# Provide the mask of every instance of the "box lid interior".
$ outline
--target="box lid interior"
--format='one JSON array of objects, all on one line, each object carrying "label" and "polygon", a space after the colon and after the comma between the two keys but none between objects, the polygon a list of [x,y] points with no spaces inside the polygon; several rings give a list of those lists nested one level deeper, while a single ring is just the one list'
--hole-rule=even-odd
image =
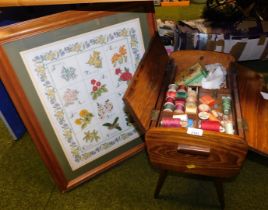
[{"label": "box lid interior", "polygon": [[149,129],[152,117],[152,112],[156,105],[161,89],[163,89],[163,84],[165,76],[165,70],[168,63],[169,59],[167,52],[160,40],[158,36],[157,36],[152,39],[149,48],[142,60],[123,98],[128,110],[138,124],[139,127],[142,133],[145,133]]}]

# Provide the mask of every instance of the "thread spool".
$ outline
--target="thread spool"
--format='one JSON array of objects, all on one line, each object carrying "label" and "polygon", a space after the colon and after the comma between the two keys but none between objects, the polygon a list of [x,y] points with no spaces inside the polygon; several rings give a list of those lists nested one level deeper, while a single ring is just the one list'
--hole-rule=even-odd
[{"label": "thread spool", "polygon": [[188,93],[187,91],[188,96],[191,96],[196,98],[197,96],[197,92],[193,90],[188,90]]},{"label": "thread spool", "polygon": [[216,121],[204,120],[202,120],[200,124],[200,128],[204,130],[207,130],[220,132],[224,132],[226,130],[221,126],[220,122]]},{"label": "thread spool", "polygon": [[225,132],[228,134],[234,134],[234,132],[233,123],[231,121],[227,121],[226,123],[225,121],[225,127],[224,125],[225,129]]},{"label": "thread spool", "polygon": [[187,97],[187,93],[185,92],[176,92],[176,97],[177,99],[181,98],[186,99]]},{"label": "thread spool", "polygon": [[182,85],[179,85],[177,91],[178,92],[185,92],[185,94],[187,90],[186,86]]},{"label": "thread spool", "polygon": [[167,91],[166,96],[166,98],[171,98],[175,99],[176,97],[176,91]]},{"label": "thread spool", "polygon": [[187,102],[185,106],[185,112],[188,114],[196,114],[197,112],[197,108],[196,104],[191,102]]},{"label": "thread spool", "polygon": [[166,103],[168,104],[164,104],[163,109],[163,111],[172,112],[174,111],[175,107],[175,105],[171,103]]},{"label": "thread spool", "polygon": [[177,104],[185,104],[186,102],[187,101],[183,98],[178,98],[177,99],[176,98],[174,102],[175,106]]},{"label": "thread spool", "polygon": [[198,115],[200,119],[205,120],[209,119],[209,113],[207,112],[199,112]]},{"label": "thread spool", "polygon": [[168,91],[177,91],[178,87],[178,85],[176,84],[170,84],[168,87]]},{"label": "thread spool", "polygon": [[196,97],[192,96],[188,96],[186,100],[187,102],[191,102],[195,103],[197,101]]},{"label": "thread spool", "polygon": [[231,97],[227,96],[223,96],[222,99],[223,113],[226,115],[230,114],[231,108]]},{"label": "thread spool", "polygon": [[174,104],[174,98],[168,97],[167,96],[165,103],[170,103]]},{"label": "thread spool", "polygon": [[207,104],[200,104],[198,107],[199,112],[209,112],[210,108]]},{"label": "thread spool", "polygon": [[185,104],[183,103],[177,103],[175,106],[174,113],[179,114],[183,114],[185,110]]},{"label": "thread spool", "polygon": [[167,118],[162,118],[160,122],[160,125],[163,127],[177,127],[175,128],[181,127],[181,121],[180,119],[176,119],[165,117]]},{"label": "thread spool", "polygon": [[188,119],[187,122],[188,122],[187,127],[193,127],[194,125],[194,120],[192,119]]}]

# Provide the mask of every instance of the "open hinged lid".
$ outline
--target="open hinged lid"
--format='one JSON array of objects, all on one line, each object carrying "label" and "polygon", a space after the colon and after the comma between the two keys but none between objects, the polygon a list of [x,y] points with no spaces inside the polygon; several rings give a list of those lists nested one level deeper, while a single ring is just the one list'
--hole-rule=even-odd
[{"label": "open hinged lid", "polygon": [[165,88],[164,82],[169,82],[168,76],[172,77],[174,71],[168,71],[168,69],[172,70],[172,68],[167,68],[169,61],[169,57],[163,45],[160,41],[159,37],[155,36],[152,40],[149,48],[139,66],[125,94],[123,99],[127,106],[128,110],[135,119],[143,133],[148,130],[151,122],[153,110],[154,110],[161,91]]},{"label": "open hinged lid", "polygon": [[241,65],[237,65],[238,83],[240,101],[241,109],[243,120],[245,137],[249,147],[255,151],[263,154],[268,156],[268,129],[267,131],[268,125],[268,100],[266,100],[261,96],[260,92],[262,89],[262,79],[259,74],[250,69],[246,67]]}]

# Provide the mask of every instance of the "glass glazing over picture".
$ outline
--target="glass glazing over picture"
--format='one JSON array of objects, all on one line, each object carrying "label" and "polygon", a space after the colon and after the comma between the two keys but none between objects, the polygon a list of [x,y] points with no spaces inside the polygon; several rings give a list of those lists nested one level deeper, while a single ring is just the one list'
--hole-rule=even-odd
[{"label": "glass glazing over picture", "polygon": [[20,52],[21,56],[48,117],[72,170],[75,170],[88,163],[139,137],[139,134],[125,111],[124,104],[122,100],[123,95],[144,53],[144,44],[139,19],[138,18],[120,23],[82,34],[24,51]]}]

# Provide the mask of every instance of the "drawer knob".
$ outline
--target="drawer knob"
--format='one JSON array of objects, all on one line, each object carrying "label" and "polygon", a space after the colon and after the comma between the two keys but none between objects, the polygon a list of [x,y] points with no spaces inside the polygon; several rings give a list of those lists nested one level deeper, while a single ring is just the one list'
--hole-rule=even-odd
[{"label": "drawer knob", "polygon": [[177,152],[186,154],[195,155],[208,156],[210,155],[210,151],[211,151],[209,147],[194,146],[192,145],[179,144],[177,148]]}]

